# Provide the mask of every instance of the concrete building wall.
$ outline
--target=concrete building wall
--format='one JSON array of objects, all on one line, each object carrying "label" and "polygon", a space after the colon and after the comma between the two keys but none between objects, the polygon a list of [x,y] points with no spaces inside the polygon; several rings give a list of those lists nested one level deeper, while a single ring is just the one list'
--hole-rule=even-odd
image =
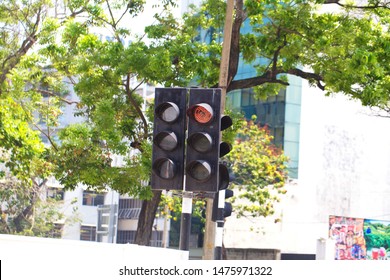
[{"label": "concrete building wall", "polygon": [[390,118],[382,118],[373,116],[372,111],[361,106],[358,102],[350,100],[341,94],[327,97],[320,90],[309,87],[308,82],[302,81],[302,94],[299,148],[299,170],[298,179],[291,182],[288,191],[277,208],[283,222],[274,224],[274,217],[251,219],[243,218],[236,220],[234,216],[227,219],[225,230],[225,246],[229,248],[265,248],[280,249],[282,253],[316,254],[318,238],[328,238],[328,221],[329,215],[335,215],[386,220],[390,220],[390,151]]}]

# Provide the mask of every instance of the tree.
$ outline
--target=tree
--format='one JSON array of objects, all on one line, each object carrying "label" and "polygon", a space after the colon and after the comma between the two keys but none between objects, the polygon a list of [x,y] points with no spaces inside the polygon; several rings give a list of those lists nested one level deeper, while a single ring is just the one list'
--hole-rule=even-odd
[{"label": "tree", "polygon": [[[142,183],[150,179],[150,122],[141,108],[141,99],[136,90],[142,82],[164,82],[185,85],[180,76],[173,70],[169,72],[171,57],[165,46],[152,44],[148,47],[140,36],[127,46],[123,40],[132,32],[121,24],[126,19],[137,16],[143,9],[144,1],[119,2],[97,1],[68,1],[61,6],[50,10],[50,1],[31,1],[27,3],[9,0],[2,3],[1,21],[2,41],[1,99],[5,118],[0,120],[1,146],[10,156],[5,165],[18,179],[33,180],[54,174],[67,189],[72,189],[80,182],[94,189],[105,189],[106,187],[144,199],[152,199],[150,203],[145,201],[142,211],[137,239],[138,244],[148,244],[154,218],[161,192],[153,192]],[[63,130],[58,130],[60,109],[64,104],[75,106],[75,114],[85,117],[85,122],[68,127]],[[172,14],[167,10],[173,3],[167,0],[158,2],[168,16],[156,15],[158,19],[168,24],[173,23]],[[122,167],[111,167],[112,154],[127,156],[127,164]],[[93,32],[96,27],[103,33],[109,31],[113,36],[113,40],[103,41]],[[81,101],[68,100],[66,82],[73,87]],[[38,132],[49,140],[50,148],[43,147]],[[149,32],[159,34],[158,28],[151,28]],[[135,77],[140,81],[136,86],[131,83]],[[21,126],[16,129],[11,125],[14,121]],[[42,171],[31,174],[32,168]],[[167,49],[174,52],[174,45]],[[60,139],[61,143],[55,142],[55,137]],[[45,163],[48,168],[39,169]],[[174,34],[174,25],[170,29]],[[138,150],[138,154],[131,151]]]},{"label": "tree", "polygon": [[46,197],[47,188],[45,186],[45,181],[33,185],[29,185],[9,175],[0,180],[0,203],[2,207],[0,210],[0,232],[4,234],[13,234],[57,238],[61,237],[61,227],[57,227],[57,223],[62,219],[67,223],[72,223],[77,221],[76,215],[66,217],[61,210],[62,201],[57,197]]},{"label": "tree", "polygon": [[[388,51],[389,3],[379,1],[368,1],[365,6],[339,1],[275,1],[237,0],[236,4],[230,55],[229,78],[230,83],[227,91],[244,88],[258,87],[256,93],[261,96],[270,89],[269,85],[275,85],[271,89],[276,91],[282,87],[288,85],[287,74],[300,77],[330,94],[339,92],[360,100],[363,105],[376,106],[386,106],[389,101],[389,82]],[[215,30],[221,30],[222,20],[213,20],[221,18],[225,5],[224,1],[209,0],[201,9],[199,15],[204,18],[199,22],[212,22]],[[247,63],[255,63],[257,72],[250,78],[237,80],[236,76],[240,58]],[[241,35],[240,31],[243,25],[250,26],[252,30]],[[329,12],[323,9],[328,7],[334,8]],[[259,57],[263,59],[262,63],[258,62]]]},{"label": "tree", "polygon": [[[38,177],[44,177],[52,171],[66,188],[74,188],[78,182],[95,189],[103,189],[107,187],[145,199],[141,214],[136,242],[140,244],[148,244],[154,218],[161,193],[151,191],[144,183],[150,177],[150,125],[153,115],[141,110],[142,99],[135,93],[140,85],[131,82],[158,84],[166,86],[182,86],[195,85],[212,87],[218,84],[222,27],[224,23],[225,0],[208,0],[199,8],[179,19],[173,16],[171,8],[175,1],[157,1],[161,12],[154,15],[155,23],[147,27],[143,36],[132,36],[131,26],[125,21],[138,16],[142,12],[145,1],[65,1],[61,13],[49,9],[49,1],[37,0],[26,3],[13,0],[2,1],[0,14],[1,26],[0,54],[1,68],[0,100],[7,108],[14,108],[18,113],[8,117],[8,122],[16,121],[24,124],[25,130],[17,130],[14,135],[0,118],[0,138],[5,140],[0,145],[14,156],[6,164],[17,176],[20,169],[14,168],[23,161],[26,170],[47,164],[51,168],[42,168]],[[389,101],[389,43],[389,7],[386,2],[368,1],[366,6],[355,6],[336,1],[276,1],[236,0],[230,58],[228,90],[254,87],[254,94],[260,97],[277,92],[288,84],[288,75],[299,76],[329,93],[339,92],[360,100],[364,105],[385,106]],[[68,127],[57,134],[62,142],[55,142],[61,105],[73,106],[75,113],[85,119],[84,123]],[[249,79],[240,79],[237,75],[239,60],[255,65],[256,73]],[[111,166],[112,154],[127,156],[126,165],[119,167]],[[49,140],[50,148],[44,148],[30,124]],[[68,100],[67,84],[71,84],[80,100]],[[99,40],[96,29],[112,35],[112,40]],[[337,13],[321,11],[321,7],[330,5],[340,7]],[[241,27],[251,25],[251,31],[241,35]],[[20,145],[19,140],[25,140],[28,146]],[[202,37],[205,33],[210,40],[206,42]],[[123,41],[131,37],[132,41],[128,44]],[[32,164],[37,159],[40,165]],[[29,144],[36,157],[28,148]]]},{"label": "tree", "polygon": [[[147,28],[149,44],[137,37],[127,45],[123,40],[132,32],[125,27],[124,19],[137,16],[142,8],[142,1],[133,1],[131,5],[111,5],[108,1],[103,4],[98,3],[93,6],[82,4],[72,7],[72,14],[81,14],[83,19],[67,21],[62,31],[62,42],[48,45],[40,52],[51,60],[53,68],[68,78],[81,101],[77,103],[78,114],[86,119],[84,123],[70,126],[59,133],[61,144],[56,146],[51,156],[54,163],[56,176],[65,187],[72,189],[80,182],[92,189],[104,189],[108,187],[144,200],[141,210],[135,242],[141,245],[149,245],[153,223],[161,197],[161,191],[153,191],[143,183],[150,179],[151,165],[151,122],[153,115],[141,110],[142,99],[136,92],[141,83],[162,83],[168,85],[183,85],[187,84],[191,69],[188,63],[177,62],[176,66],[172,67],[176,55],[185,52],[196,53],[197,49],[190,45],[182,44],[187,37],[178,33],[172,13],[168,9],[171,1],[159,1],[164,7],[162,14],[154,15],[161,24]],[[113,35],[113,40],[103,41],[92,31],[94,27],[110,31]],[[112,154],[123,156],[127,158],[125,166],[111,166]],[[133,85],[135,79],[140,82]]]},{"label": "tree", "polygon": [[266,127],[260,127],[255,123],[256,117],[253,117],[251,121],[243,120],[238,133],[238,137],[233,146],[233,150],[228,155],[229,165],[235,176],[235,179],[231,187],[238,190],[233,199],[234,210],[238,217],[244,216],[249,217],[268,216],[274,214],[274,203],[280,201],[280,195],[284,194],[288,191],[285,188],[285,183],[287,179],[287,169],[288,159],[283,153],[281,149],[272,144],[272,137]]},{"label": "tree", "polygon": [[43,199],[43,193],[46,189],[46,178],[52,173],[52,165],[47,159],[49,150],[45,148],[40,136],[38,122],[46,123],[48,131],[57,124],[58,111],[58,98],[42,98],[43,88],[51,84],[53,89],[58,90],[63,88],[57,74],[43,69],[45,64],[41,57],[33,52],[34,46],[44,42],[50,42],[54,37],[55,26],[48,15],[50,7],[50,1],[42,0],[31,1],[27,4],[19,1],[8,0],[0,2],[0,61],[1,65],[0,76],[0,161],[1,165],[0,176],[1,232],[6,233],[23,234],[45,236],[52,236],[55,230],[54,223],[63,216],[55,202],[50,199]]}]

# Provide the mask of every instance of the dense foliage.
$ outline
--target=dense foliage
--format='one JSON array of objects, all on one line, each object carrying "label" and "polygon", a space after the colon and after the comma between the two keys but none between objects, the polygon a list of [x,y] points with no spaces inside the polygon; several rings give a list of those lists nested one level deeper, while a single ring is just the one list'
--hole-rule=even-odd
[{"label": "dense foliage", "polygon": [[[142,109],[142,99],[137,91],[141,84],[160,84],[164,86],[180,86],[195,85],[210,87],[217,86],[222,45],[221,40],[225,16],[226,0],[208,0],[200,7],[178,18],[174,0],[155,1],[154,23],[145,28],[142,34],[133,33],[135,19],[141,22],[145,5],[152,1],[97,1],[3,0],[0,5],[0,161],[5,164],[9,171],[28,188],[35,186],[50,174],[55,175],[65,187],[71,189],[80,183],[94,189],[103,189],[107,187],[145,199],[153,199],[143,211],[140,222],[153,219],[161,193],[154,193],[145,185],[150,175],[150,134],[152,115]],[[349,2],[320,0],[300,1],[278,1],[236,0],[230,57],[228,90],[254,87],[256,95],[260,97],[276,93],[288,84],[288,75],[298,76],[329,93],[339,92],[360,100],[364,105],[386,107],[389,101],[389,3],[371,0],[362,6]],[[60,117],[65,109],[69,109],[84,123],[60,127]],[[239,61],[254,64],[255,70],[252,77],[243,79],[237,76]],[[125,158],[123,166],[112,166],[113,154]],[[48,145],[44,146],[37,132],[46,139]],[[251,26],[245,33],[241,33],[241,28]]]}]

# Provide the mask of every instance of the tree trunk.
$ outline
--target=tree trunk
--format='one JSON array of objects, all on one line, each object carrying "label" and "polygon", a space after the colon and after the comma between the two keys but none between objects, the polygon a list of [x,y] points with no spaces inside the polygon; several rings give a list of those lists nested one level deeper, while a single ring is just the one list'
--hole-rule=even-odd
[{"label": "tree trunk", "polygon": [[161,199],[161,195],[162,191],[153,191],[153,196],[151,200],[144,200],[142,204],[140,215],[138,221],[138,226],[136,234],[134,243],[140,245],[149,246],[152,234],[153,226],[157,210]]},{"label": "tree trunk", "polygon": [[22,233],[25,228],[25,227],[24,223],[29,220],[33,213],[33,209],[39,199],[39,195],[42,189],[45,185],[47,181],[47,179],[43,180],[41,183],[37,183],[33,178],[33,186],[31,190],[29,195],[30,199],[29,203],[21,213],[13,219],[14,226],[17,233]]},{"label": "tree trunk", "polygon": [[235,15],[234,20],[232,24],[231,41],[229,56],[228,82],[227,87],[229,88],[230,83],[232,82],[237,73],[238,69],[240,55],[240,35],[241,37],[240,31],[242,24],[245,19],[245,14],[243,6],[243,0],[235,0]]}]

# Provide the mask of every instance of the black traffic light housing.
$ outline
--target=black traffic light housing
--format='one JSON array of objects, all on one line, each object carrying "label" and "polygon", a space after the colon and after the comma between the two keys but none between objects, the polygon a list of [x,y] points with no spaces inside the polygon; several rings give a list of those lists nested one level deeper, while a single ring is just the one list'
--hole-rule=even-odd
[{"label": "black traffic light housing", "polygon": [[228,168],[225,164],[221,163],[219,165],[219,191],[214,194],[212,214],[211,221],[216,222],[223,221],[224,218],[231,216],[233,209],[231,203],[224,201],[223,204],[219,203],[220,193],[221,191],[225,191],[224,196],[224,200],[229,198],[233,196],[234,194],[233,190],[227,189],[231,180],[234,180],[234,176],[231,175]]},{"label": "black traffic light housing", "polygon": [[[233,212],[232,206],[233,205],[229,202],[224,201],[222,207],[220,207],[219,202],[219,192],[217,192],[214,197],[213,204],[212,217],[212,221],[216,222],[222,220],[227,217],[231,216],[232,212]],[[227,189],[225,191],[225,199],[227,199],[231,197],[233,197],[234,193],[233,190]]]},{"label": "black traffic light housing", "polygon": [[[224,220],[224,218],[231,216],[233,210],[231,202],[227,202],[224,200],[233,196],[234,194],[233,190],[227,189],[231,180],[235,178],[231,175],[227,166],[223,163],[219,163],[219,174],[218,192],[215,193],[213,203],[212,217],[212,221],[216,222],[220,222]],[[226,129],[232,126],[232,119],[228,116],[225,115],[220,117],[221,125],[221,131]],[[231,145],[225,142],[220,142],[220,152],[219,156],[222,157],[227,154],[231,151]],[[222,196],[223,201],[221,204],[219,200]]]},{"label": "black traffic light housing", "polygon": [[156,88],[155,95],[155,112],[153,134],[152,168],[151,187],[155,190],[162,190],[166,189],[183,190],[184,166],[186,114],[185,110],[186,106],[186,102],[187,88]]},{"label": "black traffic light housing", "polygon": [[186,182],[185,187],[186,191],[201,192],[218,192],[219,174],[220,136],[221,120],[220,122],[221,89],[190,89],[189,99],[189,103],[187,111],[188,119],[188,136],[186,154]]}]

